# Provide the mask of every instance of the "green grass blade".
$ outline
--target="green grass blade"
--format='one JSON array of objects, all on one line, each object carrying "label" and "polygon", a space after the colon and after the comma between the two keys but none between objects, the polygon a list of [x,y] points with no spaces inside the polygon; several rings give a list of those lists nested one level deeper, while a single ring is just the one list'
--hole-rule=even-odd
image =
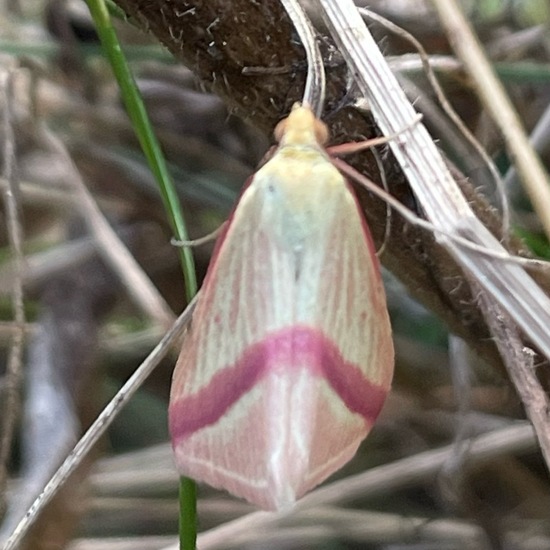
[{"label": "green grass blade", "polygon": [[[128,66],[110,19],[110,15],[104,0],[86,0],[99,36],[118,82],[125,105],[149,165],[158,183],[165,206],[177,240],[188,240],[188,235],[179,200],[159,144],[155,136],[142,99],[132,74]],[[189,301],[197,292],[197,286],[194,263],[191,249],[185,246],[180,252],[185,282],[187,297]]]},{"label": "green grass blade", "polygon": [[[179,200],[159,144],[155,136],[141,96],[127,63],[112,24],[105,0],[86,0],[99,36],[118,82],[124,102],[144,153],[158,183],[168,216],[177,239],[188,240],[188,235]],[[180,546],[182,550],[195,550],[196,544],[196,487],[194,481],[182,477],[180,481]],[[187,297],[189,301],[197,293],[197,286],[194,263],[191,248],[181,248],[180,253]]]},{"label": "green grass blade", "polygon": [[196,530],[197,522],[196,499],[196,485],[194,481],[185,477],[180,477],[179,494],[179,534],[180,550],[196,550]]}]

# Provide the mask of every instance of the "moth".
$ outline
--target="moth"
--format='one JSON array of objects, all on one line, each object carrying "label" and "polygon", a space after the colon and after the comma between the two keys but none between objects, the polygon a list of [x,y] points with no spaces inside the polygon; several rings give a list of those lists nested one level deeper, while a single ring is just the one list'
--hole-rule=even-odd
[{"label": "moth", "polygon": [[377,256],[366,224],[352,188],[332,163],[324,147],[329,135],[326,127],[307,106],[297,105],[275,130],[278,146],[270,160],[251,177],[216,245],[193,319],[174,372],[169,407],[169,423],[176,464],[182,474],[234,494],[266,510],[284,510],[350,460],[378,417],[392,381],[394,358],[390,324]]}]

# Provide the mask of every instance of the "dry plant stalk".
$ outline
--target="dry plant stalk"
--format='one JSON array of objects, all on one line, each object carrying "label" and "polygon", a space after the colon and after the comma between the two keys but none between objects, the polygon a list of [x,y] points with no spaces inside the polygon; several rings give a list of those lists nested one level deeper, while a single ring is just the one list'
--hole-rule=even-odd
[{"label": "dry plant stalk", "polygon": [[7,540],[3,550],[16,550],[23,539],[40,514],[62,487],[114,420],[118,414],[174,344],[190,320],[196,301],[196,296],[143,363],[136,370],[101,413],[82,437],[40,494]]},{"label": "dry plant stalk", "polygon": [[507,95],[503,86],[494,73],[488,60],[482,50],[480,43],[455,0],[432,0],[452,46],[475,83],[476,93],[500,130],[512,155],[516,169],[531,200],[533,207],[548,237],[550,237],[550,181],[540,159],[529,142],[517,113]]},{"label": "dry plant stalk", "polygon": [[[391,141],[390,145],[427,217],[437,229],[466,238],[483,247],[500,252],[507,252],[475,215],[462,194],[430,136],[422,124],[417,124]],[[371,104],[371,108],[378,124],[385,134],[395,134],[408,125],[415,113],[351,0],[321,0],[329,27],[356,76],[358,85]],[[520,266],[493,260],[459,246],[452,239],[436,234],[436,238],[457,260],[475,281],[507,310],[509,314],[545,356],[550,359],[550,299]]]},{"label": "dry plant stalk", "polygon": [[174,320],[174,315],[167,303],[105,218],[92,195],[87,188],[62,141],[45,127],[39,127],[39,134],[46,145],[58,154],[62,158],[71,177],[71,183],[75,190],[75,202],[97,243],[99,251],[118,276],[137,305],[150,317],[165,328],[169,327]]},{"label": "dry plant stalk", "polygon": [[16,424],[20,407],[20,391],[23,378],[22,361],[25,330],[25,316],[23,298],[23,281],[24,262],[22,246],[23,234],[17,199],[20,193],[17,172],[13,123],[14,90],[13,83],[14,70],[9,69],[0,74],[0,81],[2,112],[2,131],[4,138],[2,155],[3,159],[3,176],[7,184],[3,194],[7,223],[7,230],[10,248],[13,255],[14,273],[11,295],[14,323],[3,391],[3,401],[1,409],[0,470],[0,517],[2,516],[6,505],[5,501],[8,463]]}]

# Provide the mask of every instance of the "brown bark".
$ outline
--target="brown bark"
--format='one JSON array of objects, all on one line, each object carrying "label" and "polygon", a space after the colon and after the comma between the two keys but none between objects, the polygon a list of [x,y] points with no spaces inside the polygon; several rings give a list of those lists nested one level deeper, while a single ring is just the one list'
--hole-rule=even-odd
[{"label": "brown bark", "polygon": [[[268,133],[287,112],[294,102],[300,100],[306,73],[305,56],[289,20],[279,2],[267,0],[116,0],[126,13],[155,35],[180,61],[194,71],[206,88],[222,97],[234,112]],[[412,294],[442,319],[452,331],[462,337],[487,360],[493,364],[500,363],[500,358],[468,283],[461,270],[442,248],[435,243],[432,234],[406,224],[394,213],[391,223],[391,234],[381,258],[383,264],[404,282]],[[324,120],[329,125],[333,144],[374,136],[373,122],[346,104],[348,79],[347,70],[331,40],[327,38],[322,45],[327,73],[327,99]],[[381,245],[387,220],[386,205],[362,189],[357,189],[359,198],[377,246]],[[384,150],[384,165],[391,192],[408,207],[415,209],[416,203],[405,179],[390,153]],[[496,236],[501,236],[501,221],[496,213],[468,182],[461,180],[460,185],[476,213]],[[369,152],[353,157],[350,163],[377,182],[381,178]],[[540,281],[546,288],[550,288],[550,281]],[[514,252],[520,244],[513,243]]]}]

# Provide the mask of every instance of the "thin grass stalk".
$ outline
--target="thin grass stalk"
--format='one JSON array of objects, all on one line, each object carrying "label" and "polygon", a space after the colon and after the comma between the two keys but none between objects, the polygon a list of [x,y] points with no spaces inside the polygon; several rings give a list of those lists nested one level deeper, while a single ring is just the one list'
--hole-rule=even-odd
[{"label": "thin grass stalk", "polygon": [[[118,82],[124,102],[149,165],[157,181],[169,219],[177,239],[184,241],[189,238],[180,203],[159,144],[155,136],[140,93],[125,58],[112,23],[107,5],[105,0],[86,0],[93,18],[101,41]],[[180,545],[183,550],[194,550],[196,543],[196,484],[190,479],[182,478],[180,482]],[[187,299],[190,301],[197,292],[197,284],[194,261],[192,251],[189,247],[181,247],[180,256],[184,276]]]}]

